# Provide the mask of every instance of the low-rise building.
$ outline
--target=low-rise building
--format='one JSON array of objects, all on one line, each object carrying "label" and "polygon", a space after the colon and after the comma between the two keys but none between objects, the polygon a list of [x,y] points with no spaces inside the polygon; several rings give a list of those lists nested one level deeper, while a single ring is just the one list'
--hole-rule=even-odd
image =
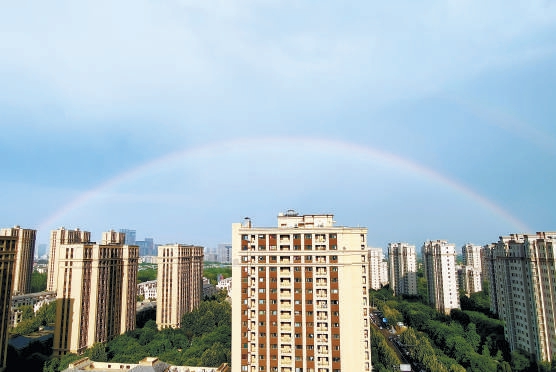
[{"label": "low-rise building", "polygon": [[217,367],[187,366],[172,366],[162,361],[155,357],[149,357],[145,358],[136,364],[132,363],[108,362],[96,362],[86,357],[69,364],[68,368],[63,371],[66,372],[89,371],[104,371],[102,372],[117,371],[144,372],[228,372],[229,368],[228,364],[224,363]]},{"label": "low-rise building", "polygon": [[157,280],[150,280],[152,281],[148,281],[137,284],[137,294],[138,296],[142,296],[146,300],[156,300],[157,296]]},{"label": "low-rise building", "polygon": [[43,306],[52,302],[56,300],[56,292],[48,291],[43,292],[31,293],[22,295],[12,296],[11,307],[10,322],[10,326],[15,327],[21,320],[22,313],[21,308],[23,306],[32,306],[35,314]]}]

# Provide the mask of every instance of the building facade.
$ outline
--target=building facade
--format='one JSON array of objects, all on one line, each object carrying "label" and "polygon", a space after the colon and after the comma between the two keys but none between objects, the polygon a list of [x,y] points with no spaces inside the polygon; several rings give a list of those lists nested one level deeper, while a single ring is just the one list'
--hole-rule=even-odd
[{"label": "building facade", "polygon": [[137,245],[136,242],[136,230],[123,228],[119,230],[120,233],[124,233],[125,235],[124,243],[128,245]]},{"label": "building facade", "polygon": [[369,297],[370,279],[366,228],[336,227],[332,215],[299,215],[293,211],[278,215],[278,227],[254,228],[249,218],[242,223],[232,223],[232,278],[234,290],[232,294],[232,368],[234,372],[254,371],[285,372],[303,371],[308,372],[371,371],[371,357],[369,327]]},{"label": "building facade", "polygon": [[381,248],[374,248],[368,247],[368,258],[370,270],[370,288],[376,290],[380,289],[383,285],[384,278],[383,277],[383,270],[384,254]]},{"label": "building facade", "polygon": [[473,293],[477,292],[482,291],[482,274],[481,270],[475,267],[471,266],[463,266],[457,268],[458,282],[458,287],[459,291],[465,293],[465,295],[469,296]]},{"label": "building facade", "polygon": [[518,349],[529,354],[539,361],[553,361],[556,357],[556,276],[555,272],[556,262],[556,232],[539,232],[531,235],[523,234],[511,234],[510,236],[500,237],[498,242],[490,246],[487,256],[492,269],[489,281],[494,289],[491,295],[491,307],[505,323],[504,331],[506,339],[512,351]]},{"label": "building facade", "polygon": [[137,295],[140,296],[144,296],[142,297],[146,300],[152,301],[150,300],[156,300],[157,294],[157,280],[152,280],[150,281],[143,282],[137,284]]},{"label": "building facade", "polygon": [[15,268],[16,247],[17,239],[11,236],[0,236],[0,372],[6,370],[7,351],[10,323],[10,305],[13,288],[13,276]]},{"label": "building facade", "polygon": [[31,279],[33,268],[36,234],[36,230],[30,229],[24,229],[19,226],[16,226],[12,228],[6,228],[0,229],[0,236],[11,236],[16,238],[16,254],[13,283],[13,294],[16,295],[30,293]]},{"label": "building facade", "polygon": [[389,277],[390,290],[391,288],[395,296],[406,295],[417,295],[417,263],[415,246],[400,242],[396,243],[388,243]]},{"label": "building facade", "polygon": [[69,244],[90,242],[90,232],[86,231],[82,231],[78,229],[74,230],[68,230],[63,227],[59,228],[59,229],[51,231],[50,238],[50,245],[48,266],[47,279],[47,291],[52,291],[56,292],[56,287],[58,275],[58,269],[59,265],[57,260],[58,258],[58,249],[61,244]]},{"label": "building facade", "polygon": [[56,324],[53,345],[53,352],[55,356],[63,355],[69,352],[80,354],[87,348],[96,343],[108,341],[125,332],[135,329],[138,261],[138,247],[119,244],[104,244],[83,243],[79,244],[62,244],[57,248],[58,263]]},{"label": "building facade", "polygon": [[470,244],[472,243],[468,243],[462,246],[462,251],[463,261],[464,265],[469,266],[476,268],[480,271],[482,270],[482,253],[483,247],[478,245]]},{"label": "building facade", "polygon": [[171,327],[176,328],[180,328],[182,316],[186,313],[190,312],[199,306],[202,297],[203,289],[203,274],[204,248],[200,246],[176,244],[159,245],[158,252],[157,293],[157,305],[156,322],[159,329]]},{"label": "building facade", "polygon": [[425,242],[422,248],[424,271],[427,282],[429,301],[438,311],[447,314],[453,309],[460,309],[455,260],[456,253],[455,248],[455,244],[442,240],[435,241],[429,241]]}]

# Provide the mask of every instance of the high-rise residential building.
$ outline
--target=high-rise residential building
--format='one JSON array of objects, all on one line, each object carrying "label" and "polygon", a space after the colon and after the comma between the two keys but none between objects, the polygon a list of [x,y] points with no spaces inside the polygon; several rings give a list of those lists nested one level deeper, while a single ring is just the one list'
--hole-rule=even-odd
[{"label": "high-rise residential building", "polygon": [[135,244],[139,246],[140,251],[139,252],[140,256],[156,256],[157,254],[154,243],[154,239],[152,238],[146,238],[142,241],[136,241],[136,243]]},{"label": "high-rise residential building", "polygon": [[10,236],[0,236],[0,372],[5,371],[6,367],[8,339],[9,335],[11,307],[11,303],[13,279],[15,267],[16,251],[17,238]]},{"label": "high-rise residential building", "polygon": [[370,279],[367,244],[367,228],[337,227],[332,214],[300,215],[291,210],[278,216],[278,227],[254,227],[247,217],[243,223],[232,223],[232,276],[233,280],[232,305],[232,370],[236,372],[249,371],[303,371],[307,372],[330,371],[371,371],[371,356],[369,326],[369,297]]},{"label": "high-rise residential building", "polygon": [[534,234],[511,234],[510,236],[500,237],[498,243],[491,245],[487,254],[489,263],[492,268],[490,282],[493,287],[491,295],[491,307],[505,323],[504,330],[506,340],[510,346],[511,350],[520,350],[529,354],[537,360],[552,362],[556,357],[556,237],[556,232],[538,232]]},{"label": "high-rise residential building", "polygon": [[81,231],[80,229],[68,230],[63,227],[60,228],[51,232],[50,239],[50,246],[47,277],[47,291],[56,291],[56,286],[58,275],[58,249],[61,244],[70,244],[90,242],[90,232],[86,231]]},{"label": "high-rise residential building", "polygon": [[219,262],[225,264],[229,264],[233,261],[231,261],[232,257],[232,245],[230,244],[218,244],[217,249],[217,257]]},{"label": "high-rise residential building", "polygon": [[18,295],[25,294],[30,292],[31,280],[33,265],[35,245],[36,235],[36,230],[30,229],[25,229],[18,226],[11,228],[6,228],[0,229],[0,236],[11,236],[16,238],[16,254],[13,283],[13,294]]},{"label": "high-rise residential building", "polygon": [[463,262],[465,266],[470,266],[476,268],[481,274],[482,272],[483,250],[483,247],[479,245],[475,245],[468,243],[462,246],[462,250]]},{"label": "high-rise residential building", "polygon": [[389,272],[389,284],[395,296],[404,295],[417,295],[417,263],[415,246],[407,243],[397,242],[399,243],[389,243],[388,246]]},{"label": "high-rise residential building", "polygon": [[191,245],[175,244],[168,244],[159,246],[158,253],[157,294],[157,304],[156,321],[159,329],[171,327],[176,328],[180,327],[182,317],[185,313],[190,312],[199,306],[202,295],[203,285],[203,247]]},{"label": "high-rise residential building", "polygon": [[136,230],[130,229],[120,229],[119,232],[125,234],[125,239],[124,244],[131,245],[136,245]]},{"label": "high-rise residential building", "polygon": [[461,293],[463,291],[468,297],[473,293],[477,292],[482,291],[482,275],[481,271],[477,268],[472,266],[463,266],[457,268],[458,285],[458,289]]},{"label": "high-rise residential building", "polygon": [[435,241],[426,241],[422,248],[425,278],[427,279],[429,302],[440,312],[447,314],[453,309],[460,309],[457,282],[455,258],[456,254],[455,248],[455,244],[442,240]]},{"label": "high-rise residential building", "polygon": [[370,288],[377,290],[381,288],[383,284],[382,268],[384,260],[384,254],[382,248],[374,248],[368,247],[368,253],[369,257],[368,260],[370,269],[369,276]]},{"label": "high-rise residential building", "polygon": [[53,345],[54,355],[63,355],[69,352],[79,354],[96,343],[108,341],[125,332],[135,329],[138,258],[138,247],[115,243],[109,244],[80,243],[76,244],[61,244],[57,250],[58,262],[56,322]]},{"label": "high-rise residential building", "polygon": [[494,254],[497,243],[492,243],[484,245],[483,250],[483,275],[484,280],[488,281],[488,285],[490,301],[490,311],[493,313],[497,313],[498,303],[496,288],[495,267]]}]

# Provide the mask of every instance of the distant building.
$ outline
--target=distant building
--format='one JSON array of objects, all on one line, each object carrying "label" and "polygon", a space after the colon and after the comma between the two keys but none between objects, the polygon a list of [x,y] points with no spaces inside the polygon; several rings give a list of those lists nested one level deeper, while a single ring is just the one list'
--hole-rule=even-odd
[{"label": "distant building", "polygon": [[217,249],[217,261],[223,264],[229,264],[231,263],[232,255],[232,245],[230,244],[218,244]]},{"label": "distant building", "polygon": [[136,230],[128,229],[123,228],[125,229],[120,229],[119,232],[125,234],[125,239],[124,243],[128,245],[136,245]]},{"label": "distant building", "polygon": [[144,240],[140,241],[136,241],[136,245],[140,246],[139,247],[139,250],[140,256],[157,256],[157,251],[156,251],[153,238],[145,238]]},{"label": "distant building", "polygon": [[42,306],[50,303],[56,301],[56,292],[39,292],[37,293],[32,293],[21,295],[12,296],[11,306],[10,325],[11,327],[15,327],[21,321],[22,311],[19,309],[23,306],[32,306],[35,314]]},{"label": "distant building", "polygon": [[37,244],[37,248],[36,252],[35,257],[40,259],[44,259],[48,257],[48,244],[41,243],[43,244]]},{"label": "distant building", "polygon": [[362,372],[371,370],[371,352],[369,328],[369,317],[370,313],[368,293],[370,282],[367,244],[367,229],[356,227],[335,227],[332,214],[299,215],[292,210],[279,215],[277,227],[253,227],[250,219],[232,225],[232,274],[234,290],[232,296],[232,368],[233,372],[252,371],[353,371]]},{"label": "distant building", "polygon": [[31,284],[31,278],[33,267],[36,234],[36,230],[30,229],[25,229],[18,226],[11,228],[6,228],[0,229],[0,236],[11,236],[16,238],[16,254],[13,283],[13,294],[16,295],[28,293],[30,292]]},{"label": "distant building", "polygon": [[455,244],[442,240],[435,241],[429,241],[425,242],[422,248],[423,259],[425,276],[427,280],[429,302],[440,312],[447,314],[453,309],[460,309],[456,272],[455,259],[456,254],[455,249]]},{"label": "distant building", "polygon": [[459,290],[463,292],[468,296],[469,296],[473,293],[482,291],[482,275],[481,270],[477,268],[472,266],[463,266],[457,268]]},{"label": "distant building", "polygon": [[384,254],[382,248],[374,248],[368,247],[368,259],[370,270],[370,288],[377,290],[383,286],[383,277],[384,279],[383,270]]},{"label": "distant building", "polygon": [[11,296],[12,296],[13,275],[15,268],[15,262],[17,238],[12,236],[0,236],[0,372],[6,371],[7,350],[9,333],[10,309]]},{"label": "distant building", "polygon": [[157,296],[157,280],[151,280],[153,281],[148,281],[140,283],[137,284],[137,294],[138,296],[142,296],[146,300],[156,300]]},{"label": "distant building", "polygon": [[501,236],[498,242],[490,246],[486,253],[491,276],[489,281],[493,289],[491,293],[491,307],[504,323],[504,333],[511,350],[520,350],[532,356],[538,361],[553,362],[556,358],[556,281],[556,232],[538,232],[534,234],[512,234],[508,236]]},{"label": "distant building", "polygon": [[90,232],[86,231],[82,231],[78,229],[74,230],[67,230],[63,227],[59,228],[59,229],[51,231],[50,240],[50,246],[47,279],[47,291],[56,291],[56,286],[57,282],[59,265],[58,260],[59,259],[58,250],[59,246],[63,244],[69,244],[90,242]]},{"label": "distant building", "polygon": [[185,313],[190,312],[199,306],[203,289],[203,247],[191,245],[177,244],[168,244],[166,245],[161,245],[158,250],[157,295],[157,305],[156,322],[159,329],[171,327],[174,328],[180,328],[182,317]]},{"label": "distant building", "polygon": [[140,256],[139,261],[139,263],[158,264],[158,257],[156,256]]},{"label": "distant building", "polygon": [[57,298],[56,324],[53,345],[53,354],[57,356],[73,353],[79,354],[96,343],[108,341],[121,334],[135,329],[138,261],[138,247],[116,243],[108,244],[80,243],[78,244],[61,244],[57,250],[58,259]]},{"label": "distant building", "polygon": [[389,284],[395,296],[404,295],[417,295],[417,267],[416,250],[414,245],[398,242],[400,243],[389,243],[388,246],[389,270]]}]

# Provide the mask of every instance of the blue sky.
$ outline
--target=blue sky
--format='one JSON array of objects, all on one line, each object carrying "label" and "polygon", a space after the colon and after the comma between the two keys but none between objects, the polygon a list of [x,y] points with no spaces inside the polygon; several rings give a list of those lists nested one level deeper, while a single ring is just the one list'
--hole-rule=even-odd
[{"label": "blue sky", "polygon": [[3,3],[0,15],[0,153],[3,163],[0,187],[2,194],[1,226],[19,225],[39,230],[38,243],[47,242],[50,229],[60,227],[88,229],[98,241],[103,230],[125,228],[137,229],[137,238],[153,237],[157,243],[179,242],[211,246],[230,241],[231,225],[249,215],[256,226],[275,226],[277,213],[293,208],[301,213],[334,213],[338,225],[369,227],[369,245],[384,248],[389,241],[407,241],[419,246],[427,239],[446,239],[460,246],[467,242],[484,245],[512,232],[531,232],[556,229],[555,193],[556,169],[556,3],[552,1],[464,1],[336,2],[228,0],[224,1],[20,2]]}]

